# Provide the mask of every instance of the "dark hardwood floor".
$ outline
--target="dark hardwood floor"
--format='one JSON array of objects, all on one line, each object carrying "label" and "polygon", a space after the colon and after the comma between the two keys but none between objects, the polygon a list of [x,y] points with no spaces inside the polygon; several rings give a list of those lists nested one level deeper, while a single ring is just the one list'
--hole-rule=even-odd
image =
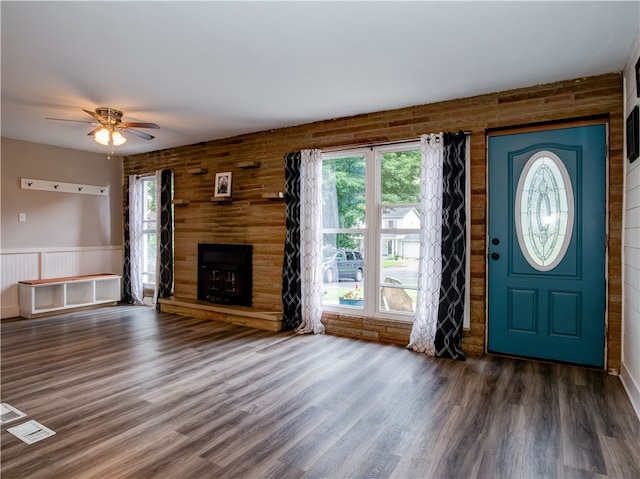
[{"label": "dark hardwood floor", "polygon": [[55,431],[56,435],[29,446],[5,431],[19,421],[3,425],[1,436],[1,479],[22,478],[392,478],[640,478],[640,425],[618,379],[594,370],[497,357],[456,361],[438,360],[398,347],[329,336],[298,336],[292,333],[273,333],[170,314],[159,314],[150,308],[121,306],[50,317],[1,323],[2,399]]}]

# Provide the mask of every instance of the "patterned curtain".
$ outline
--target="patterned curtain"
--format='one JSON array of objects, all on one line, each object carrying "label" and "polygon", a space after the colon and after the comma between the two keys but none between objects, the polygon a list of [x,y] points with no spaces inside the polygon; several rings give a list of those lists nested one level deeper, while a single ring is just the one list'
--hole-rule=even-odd
[{"label": "patterned curtain", "polygon": [[421,139],[422,153],[421,184],[421,216],[420,255],[416,313],[408,348],[435,356],[464,360],[465,356],[461,348],[461,339],[464,314],[465,280],[465,250],[466,244],[465,181],[466,136],[463,132],[455,134],[423,135]]},{"label": "patterned curtain", "polygon": [[129,199],[130,189],[129,178],[127,178],[125,188],[125,200],[124,223],[124,250],[123,265],[122,288],[122,301],[129,304],[133,303],[133,300],[131,292],[131,275],[130,252],[130,237],[129,220],[130,216],[129,211],[129,206],[130,202]]},{"label": "patterned curtain", "polygon": [[125,275],[128,273],[127,287],[129,288],[125,295],[130,303],[137,305],[143,304],[142,245],[143,190],[143,181],[139,176],[131,175],[128,180],[128,206],[127,210],[129,239],[127,248],[125,243],[125,252],[130,267],[125,268]]},{"label": "patterned curtain", "polygon": [[299,333],[324,333],[324,327],[321,322],[322,310],[321,306],[322,276],[321,268],[322,260],[322,235],[321,214],[322,207],[321,184],[321,152],[317,150],[303,150],[298,152],[290,153],[285,156],[285,177],[286,187],[285,198],[286,226],[285,249],[283,269],[283,321],[285,329],[295,329]]},{"label": "patterned curtain", "polygon": [[285,203],[286,225],[282,294],[283,304],[283,325],[285,330],[291,330],[296,328],[301,324],[302,312],[300,261],[300,175],[301,151],[285,154]]},{"label": "patterned curtain", "polygon": [[172,210],[173,172],[170,170],[158,170],[156,173],[156,192],[157,196],[156,200],[157,210],[156,232],[157,244],[154,302],[158,311],[160,306],[157,300],[171,296],[173,289],[173,219]]},{"label": "patterned curtain", "polygon": [[444,133],[442,217],[442,268],[437,329],[435,339],[436,356],[462,360],[466,359],[461,347],[462,332],[464,312],[465,286],[466,231],[465,190],[466,181],[465,166],[467,137],[464,133]]}]

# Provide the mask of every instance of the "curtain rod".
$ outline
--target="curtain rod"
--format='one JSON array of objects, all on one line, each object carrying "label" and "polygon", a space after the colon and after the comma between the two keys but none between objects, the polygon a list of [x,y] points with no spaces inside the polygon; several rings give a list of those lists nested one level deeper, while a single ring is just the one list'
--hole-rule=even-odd
[{"label": "curtain rod", "polygon": [[[385,141],[359,144],[339,145],[324,148],[319,149],[324,152],[329,152],[352,149],[361,148],[371,148],[381,146],[400,145],[406,143],[410,143],[419,141],[419,137],[415,138],[392,141]],[[462,131],[466,136],[470,136],[472,131]]]},{"label": "curtain rod", "polygon": [[146,173],[144,174],[136,174],[134,175],[136,179],[147,178],[147,177],[151,177],[155,176],[155,173]]}]

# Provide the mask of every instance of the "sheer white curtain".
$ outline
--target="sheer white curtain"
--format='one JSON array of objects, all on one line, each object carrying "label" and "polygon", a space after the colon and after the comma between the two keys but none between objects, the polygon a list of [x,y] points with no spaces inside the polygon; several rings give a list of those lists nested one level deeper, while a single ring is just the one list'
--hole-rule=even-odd
[{"label": "sheer white curtain", "polygon": [[441,134],[421,135],[421,149],[422,153],[421,172],[421,215],[420,254],[416,311],[408,348],[418,352],[435,355],[434,343],[438,318],[439,296],[441,281],[442,260],[441,253],[442,230],[443,158],[443,139]]},{"label": "sheer white curtain", "polygon": [[143,180],[134,174],[129,177],[129,229],[130,251],[129,264],[130,262],[131,299],[135,305],[143,305],[143,269],[142,246],[143,194],[144,196]]},{"label": "sheer white curtain", "polygon": [[325,328],[321,321],[322,311],[322,191],[321,187],[322,173],[322,158],[320,150],[301,150],[300,177],[300,254],[302,314],[302,322],[295,332],[302,333],[324,333]]}]

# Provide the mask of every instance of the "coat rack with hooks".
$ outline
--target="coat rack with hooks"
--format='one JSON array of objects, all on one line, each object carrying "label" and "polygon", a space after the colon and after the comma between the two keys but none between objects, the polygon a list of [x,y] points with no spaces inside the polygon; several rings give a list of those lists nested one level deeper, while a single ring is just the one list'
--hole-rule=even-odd
[{"label": "coat rack with hooks", "polygon": [[44,180],[21,178],[21,189],[24,189],[72,193],[105,196],[109,196],[109,186],[102,186],[81,184]]}]

